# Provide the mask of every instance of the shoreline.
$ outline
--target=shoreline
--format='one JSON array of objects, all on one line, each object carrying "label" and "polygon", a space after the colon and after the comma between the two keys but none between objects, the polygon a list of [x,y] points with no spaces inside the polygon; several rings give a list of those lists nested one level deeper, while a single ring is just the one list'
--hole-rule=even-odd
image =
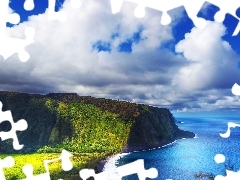
[{"label": "shoreline", "polygon": [[[106,160],[105,158],[104,163],[101,169],[100,168],[100,172],[101,172],[105,171],[114,172],[114,168],[117,168],[117,160],[121,159],[120,158],[132,153],[144,152],[149,151],[160,149],[171,145],[175,143],[179,140],[189,139],[187,138],[183,138],[179,139],[176,139],[173,141],[164,145],[158,147],[146,149],[141,150],[137,150],[128,152],[123,152],[123,151],[120,153],[110,156],[106,157]],[[192,138],[197,138],[197,135],[194,133],[195,136]],[[114,174],[114,178],[115,176],[117,174]]]},{"label": "shoreline", "polygon": [[[189,138],[180,138],[178,139],[173,140],[173,141],[161,146],[147,149],[140,150],[136,150],[127,152],[120,153],[123,154],[125,154],[123,153],[128,154],[138,152],[151,151],[152,150],[161,149],[161,148],[169,146],[177,142],[177,141],[183,139],[181,140],[187,139]],[[197,134],[194,133],[194,137],[192,138],[197,138]]]}]

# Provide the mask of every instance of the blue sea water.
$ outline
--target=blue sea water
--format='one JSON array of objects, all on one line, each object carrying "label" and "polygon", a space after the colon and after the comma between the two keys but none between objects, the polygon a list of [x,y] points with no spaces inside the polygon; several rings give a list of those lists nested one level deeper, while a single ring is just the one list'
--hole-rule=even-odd
[{"label": "blue sea water", "polygon": [[[131,153],[120,158],[117,163],[118,166],[131,162],[138,159],[144,159],[146,169],[153,167],[158,170],[158,180],[164,180],[168,179],[177,180],[192,180],[196,179],[194,175],[201,172],[206,173],[212,173],[215,175],[225,175],[226,167],[230,170],[236,171],[240,169],[240,128],[238,127],[231,129],[231,134],[229,138],[224,138],[220,137],[219,133],[225,133],[227,130],[227,126],[228,122],[240,123],[240,117],[228,118],[230,117],[222,117],[216,118],[210,117],[212,118],[177,118],[178,121],[185,122],[183,123],[177,123],[178,127],[181,129],[190,131],[196,134],[197,138],[190,138],[178,140],[168,146],[159,149],[140,152]],[[225,163],[217,164],[214,160],[215,154],[223,154],[226,158]],[[124,177],[123,180],[139,180],[136,174]]]}]

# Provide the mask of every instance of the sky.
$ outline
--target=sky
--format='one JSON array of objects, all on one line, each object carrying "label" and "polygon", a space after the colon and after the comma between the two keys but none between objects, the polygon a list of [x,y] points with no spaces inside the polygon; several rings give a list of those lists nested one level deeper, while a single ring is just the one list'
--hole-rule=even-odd
[{"label": "sky", "polygon": [[[161,25],[160,21],[162,13],[156,10],[146,9],[146,15],[142,18],[136,18],[133,14],[136,4],[125,1],[119,13],[112,14],[110,0],[82,0],[81,6],[76,9],[71,7],[69,0],[57,0],[56,11],[67,13],[67,18],[65,22],[54,20],[48,20],[47,12],[48,0],[34,0],[35,7],[31,12],[23,9],[24,0],[12,0],[10,4],[11,11],[20,14],[21,22],[16,25],[7,24],[8,36],[20,38],[24,38],[24,28],[33,27],[36,31],[34,42],[25,48],[30,55],[30,59],[26,62],[21,62],[16,53],[5,60],[0,55],[0,90],[46,94],[52,92],[75,92],[79,95],[83,95],[116,99],[168,108],[176,115],[198,113],[239,115],[240,97],[232,94],[231,89],[234,83],[240,84],[240,33],[236,36],[231,36],[239,20],[228,14],[223,23],[213,22],[213,16],[220,9],[210,4],[205,4],[198,15],[208,20],[206,28],[202,29],[196,28],[188,17],[184,8],[180,7],[168,12],[173,19],[169,25]],[[240,14],[240,9],[235,13]]]}]

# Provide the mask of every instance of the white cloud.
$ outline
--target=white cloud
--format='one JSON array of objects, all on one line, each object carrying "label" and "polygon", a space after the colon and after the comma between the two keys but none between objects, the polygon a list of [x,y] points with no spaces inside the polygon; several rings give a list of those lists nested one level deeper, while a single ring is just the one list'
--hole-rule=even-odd
[{"label": "white cloud", "polygon": [[[63,10],[68,14],[68,19],[63,23],[56,21],[47,21],[47,14],[42,14],[30,17],[28,21],[10,29],[8,33],[17,37],[23,37],[25,26],[33,26],[36,30],[35,43],[25,48],[30,52],[31,58],[27,63],[21,63],[16,55],[5,61],[1,60],[0,73],[1,90],[11,90],[43,93],[56,92],[76,92],[80,95],[89,95],[117,99],[121,99],[156,105],[163,105],[187,110],[206,106],[205,103],[212,107],[216,108],[231,94],[225,93],[239,77],[239,69],[234,69],[238,57],[226,42],[222,41],[221,37],[225,31],[224,27],[220,24],[212,23],[202,31],[195,28],[175,47],[178,52],[182,52],[183,56],[177,55],[169,50],[161,49],[161,45],[173,39],[172,30],[172,25],[164,26],[160,25],[161,13],[154,11],[149,11],[143,19],[136,19],[133,14],[135,6],[129,3],[124,5],[120,13],[112,15],[109,0],[102,1],[91,0],[83,2],[79,9],[72,9],[68,1],[64,3]],[[118,45],[132,37],[134,33],[139,32],[139,28],[143,28],[141,35],[142,41],[133,43],[131,53],[118,53]],[[99,40],[111,43],[112,52],[98,52],[91,47]],[[226,101],[230,104],[235,100],[230,98]],[[115,33],[119,33],[113,40],[111,36]]]},{"label": "white cloud", "polygon": [[239,55],[235,53],[227,42],[222,40],[221,37],[225,34],[225,29],[223,25],[218,23],[213,22],[209,22],[208,26],[204,30],[200,30],[194,27],[191,32],[185,35],[185,39],[179,42],[176,46],[176,51],[183,54],[183,55],[190,64],[184,67],[179,70],[179,74],[176,74],[175,83],[179,85],[183,89],[187,91],[192,91],[209,88],[220,89],[230,88],[238,79],[240,72],[236,65],[239,59]]}]

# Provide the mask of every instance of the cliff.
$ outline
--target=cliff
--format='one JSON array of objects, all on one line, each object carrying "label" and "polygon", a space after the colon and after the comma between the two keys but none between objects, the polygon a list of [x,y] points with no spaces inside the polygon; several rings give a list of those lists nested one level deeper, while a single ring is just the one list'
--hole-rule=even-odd
[{"label": "cliff", "polygon": [[169,110],[165,108],[160,108],[152,107],[148,106],[146,110],[141,112],[141,116],[140,114],[136,119],[135,123],[132,125],[128,140],[127,145],[124,150],[124,152],[135,151],[150,149],[162,146],[172,142],[177,139],[186,138],[192,138],[196,135],[195,134],[191,132],[180,130],[175,123],[175,121],[173,116]]},{"label": "cliff", "polygon": [[[88,96],[79,96],[74,93],[52,93],[45,95],[10,92],[1,91],[0,94],[0,100],[3,104],[3,110],[11,110],[14,120],[25,119],[28,123],[28,130],[21,132],[17,132],[20,143],[24,144],[23,150],[18,152],[60,152],[63,148],[75,152],[106,152],[110,154],[124,152],[147,149],[161,146],[180,138],[189,138],[194,137],[194,133],[180,130],[175,123],[174,118],[168,109],[164,108],[158,108],[145,105],[132,103],[124,101],[113,100],[101,98],[96,98]],[[0,152],[8,153],[13,152],[10,139],[6,141],[0,141]],[[8,131],[11,126],[7,121],[0,124],[0,131]]]}]

